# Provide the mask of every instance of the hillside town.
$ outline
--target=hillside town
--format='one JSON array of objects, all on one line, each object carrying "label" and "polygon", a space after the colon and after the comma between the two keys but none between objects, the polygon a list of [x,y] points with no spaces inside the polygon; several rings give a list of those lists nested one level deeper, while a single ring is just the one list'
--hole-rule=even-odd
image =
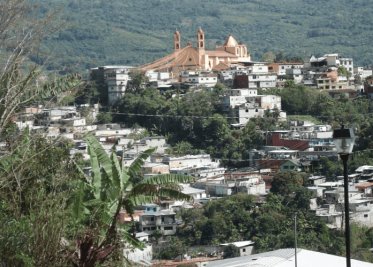
[{"label": "hillside town", "polygon": [[[250,260],[258,262],[275,256],[291,262],[294,254],[291,250],[275,250],[271,255],[263,253],[253,256],[256,244],[253,240],[239,240],[206,248],[208,252],[199,257],[191,257],[191,251],[180,256],[178,260],[161,261],[153,257],[154,251],[170,240],[184,224],[178,215],[181,210],[200,209],[209,203],[225,197],[240,194],[255,196],[256,205],[263,205],[271,189],[273,178],[277,173],[296,172],[307,174],[307,188],[312,195],[308,208],[331,229],[343,230],[345,226],[343,204],[344,185],[342,176],[328,177],[320,174],[316,163],[325,158],[337,162],[339,158],[333,139],[333,126],[300,119],[295,120],[289,119],[283,106],[281,96],[262,93],[275,88],[283,88],[290,83],[322,91],[337,99],[362,97],[373,98],[373,71],[354,65],[354,59],[334,53],[311,57],[303,62],[261,62],[252,60],[248,47],[229,35],[223,45],[207,51],[204,31],[200,27],[196,33],[196,45],[189,43],[184,46],[180,31],[174,32],[174,51],[162,58],[141,66],[124,66],[110,65],[91,68],[87,80],[100,86],[100,90],[107,94],[107,103],[87,104],[63,106],[30,106],[12,118],[18,129],[40,134],[50,139],[64,140],[70,144],[70,154],[72,158],[78,156],[87,161],[90,157],[85,137],[88,133],[95,136],[108,155],[114,151],[124,167],[128,167],[147,150],[154,149],[154,153],[144,161],[141,172],[145,178],[161,174],[179,174],[193,177],[194,183],[179,185],[181,192],[191,197],[189,201],[162,199],[156,202],[139,205],[132,215],[121,209],[118,220],[123,224],[135,222],[139,225],[135,236],[146,245],[141,249],[123,248],[123,254],[137,266],[179,266],[179,262],[195,264],[189,266],[233,266],[229,259],[222,260],[224,246],[233,245],[239,249],[242,262]],[[249,157],[246,166],[232,168],[206,152],[182,155],[173,153],[166,137],[152,134],[142,127],[129,127],[125,124],[109,122],[99,123],[97,117],[102,110],[109,111],[126,95],[133,81],[133,72],[141,72],[145,78],[138,86],[164,92],[177,89],[179,98],[194,91],[213,90],[217,85],[226,88],[220,98],[221,108],[236,120],[229,125],[233,129],[242,129],[252,119],[265,117],[269,113],[275,115],[284,127],[260,133],[266,141],[261,148],[248,151]],[[364,226],[373,227],[373,166],[362,165],[349,175],[350,218],[352,222]],[[314,258],[313,251],[302,250],[299,255],[304,261]],[[341,259],[329,258],[325,253],[325,259],[333,266]],[[361,262],[356,261],[356,266],[372,266]],[[91,173],[90,167],[85,167],[85,172]]]}]

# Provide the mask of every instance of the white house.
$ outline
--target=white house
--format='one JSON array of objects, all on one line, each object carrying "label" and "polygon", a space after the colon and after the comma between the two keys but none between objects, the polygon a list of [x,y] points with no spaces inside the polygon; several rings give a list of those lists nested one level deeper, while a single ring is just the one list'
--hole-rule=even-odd
[{"label": "white house", "polygon": [[183,71],[180,75],[180,79],[182,83],[185,83],[190,84],[196,86],[210,87],[214,87],[216,84],[218,80],[218,78],[217,74],[206,72],[185,71]]},{"label": "white house", "polygon": [[241,241],[229,243],[220,244],[220,246],[225,247],[229,245],[233,245],[239,249],[240,257],[244,256],[248,256],[252,254],[254,242],[250,241]]},{"label": "white house", "polygon": [[257,104],[249,103],[245,103],[236,108],[236,112],[238,117],[238,122],[240,125],[244,125],[252,118],[262,118],[264,115],[265,111],[266,110],[262,108]]},{"label": "white house", "polygon": [[209,154],[201,154],[197,155],[187,155],[178,157],[174,156],[165,156],[162,161],[170,166],[170,172],[174,169],[194,168],[209,167],[215,167],[213,168],[219,167],[220,163],[219,161],[213,160],[211,158]]},{"label": "white house", "polygon": [[355,222],[361,225],[363,225],[369,227],[373,227],[373,198],[362,198],[358,199],[351,199],[349,203],[350,209],[350,215],[351,221]]},{"label": "white house", "polygon": [[250,89],[261,88],[276,88],[277,84],[277,76],[276,74],[268,73],[257,73],[253,74],[248,74],[248,84]]},{"label": "white house", "polygon": [[351,58],[339,58],[340,64],[341,66],[345,67],[346,70],[350,72],[353,77],[354,73],[354,68],[353,59]]},{"label": "white house", "polygon": [[368,77],[372,75],[373,75],[373,71],[370,69],[365,69],[362,67],[355,67],[354,69],[354,73],[360,76],[361,80],[365,80]]},{"label": "white house", "polygon": [[251,89],[245,88],[243,89],[229,89],[226,94],[223,98],[223,104],[226,109],[230,108],[234,108],[243,104],[247,102],[247,97],[252,97],[257,96],[257,89]]}]

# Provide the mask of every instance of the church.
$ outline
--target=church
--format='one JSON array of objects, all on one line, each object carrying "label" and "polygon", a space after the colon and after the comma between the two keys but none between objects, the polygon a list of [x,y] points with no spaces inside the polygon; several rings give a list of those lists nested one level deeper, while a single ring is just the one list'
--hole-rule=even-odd
[{"label": "church", "polygon": [[175,73],[179,73],[184,70],[203,71],[218,71],[228,69],[231,64],[243,62],[250,62],[251,58],[246,45],[237,42],[235,38],[231,35],[226,38],[225,42],[222,46],[218,46],[213,50],[205,50],[205,34],[203,30],[199,28],[196,35],[196,44],[195,48],[190,42],[183,48],[181,41],[181,34],[178,30],[174,34],[174,52],[166,56],[151,63],[141,66],[140,69],[144,71],[163,71]]}]

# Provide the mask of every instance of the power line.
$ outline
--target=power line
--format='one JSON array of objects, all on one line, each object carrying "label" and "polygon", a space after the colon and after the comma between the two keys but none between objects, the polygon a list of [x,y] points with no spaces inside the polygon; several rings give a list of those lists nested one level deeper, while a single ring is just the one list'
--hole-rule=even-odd
[{"label": "power line", "polygon": [[[113,112],[109,112],[111,111],[105,113],[109,113],[113,115],[121,115],[130,116],[149,117],[157,117],[176,118],[186,118],[205,119],[209,119],[216,118],[213,116],[205,116],[187,115],[177,115],[159,114],[149,114],[133,113],[129,113]],[[239,117],[227,116],[217,113],[215,114],[220,115],[221,115],[225,118],[232,119],[239,119]]]},{"label": "power line", "polygon": [[[154,117],[175,118],[185,118],[204,119],[209,119],[216,118],[213,116],[189,115],[185,115],[153,114],[132,113],[118,112],[113,112],[109,111],[105,113],[109,113],[112,115],[136,116],[141,117]],[[373,116],[373,112],[371,113],[364,113],[350,114],[346,116],[338,115],[332,116],[334,115],[317,115],[297,114],[287,115],[288,117],[291,116],[309,116],[313,118],[331,118],[335,119],[342,118],[357,116]],[[228,119],[238,119],[241,117],[235,116],[228,116],[218,113],[215,114],[220,115]],[[259,117],[253,117],[256,118],[261,118]]]}]

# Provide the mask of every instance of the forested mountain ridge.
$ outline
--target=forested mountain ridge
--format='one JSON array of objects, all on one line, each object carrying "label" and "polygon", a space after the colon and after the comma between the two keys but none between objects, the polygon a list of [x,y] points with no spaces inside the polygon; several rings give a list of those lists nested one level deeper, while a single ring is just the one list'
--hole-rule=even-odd
[{"label": "forested mountain ridge", "polygon": [[223,42],[227,35],[232,34],[239,41],[247,44],[254,60],[260,60],[263,53],[269,51],[282,52],[286,55],[308,57],[312,54],[320,55],[335,52],[347,57],[353,57],[358,65],[373,65],[373,52],[371,45],[373,38],[373,29],[371,25],[371,15],[373,11],[373,5],[370,1],[360,0],[265,0],[207,0],[203,1],[195,0],[135,0],[112,0],[108,1],[100,0],[85,1],[81,0],[32,0],[41,4],[42,10],[60,10],[58,17],[64,29],[48,38],[44,45],[43,52],[34,57],[34,61],[43,62],[48,57],[48,68],[71,70],[81,70],[89,67],[106,64],[124,64],[137,65],[151,61],[172,51],[173,47],[173,32],[177,29],[181,32],[183,46],[189,41],[195,42],[196,29],[201,26],[206,34],[206,44],[209,49]]}]

